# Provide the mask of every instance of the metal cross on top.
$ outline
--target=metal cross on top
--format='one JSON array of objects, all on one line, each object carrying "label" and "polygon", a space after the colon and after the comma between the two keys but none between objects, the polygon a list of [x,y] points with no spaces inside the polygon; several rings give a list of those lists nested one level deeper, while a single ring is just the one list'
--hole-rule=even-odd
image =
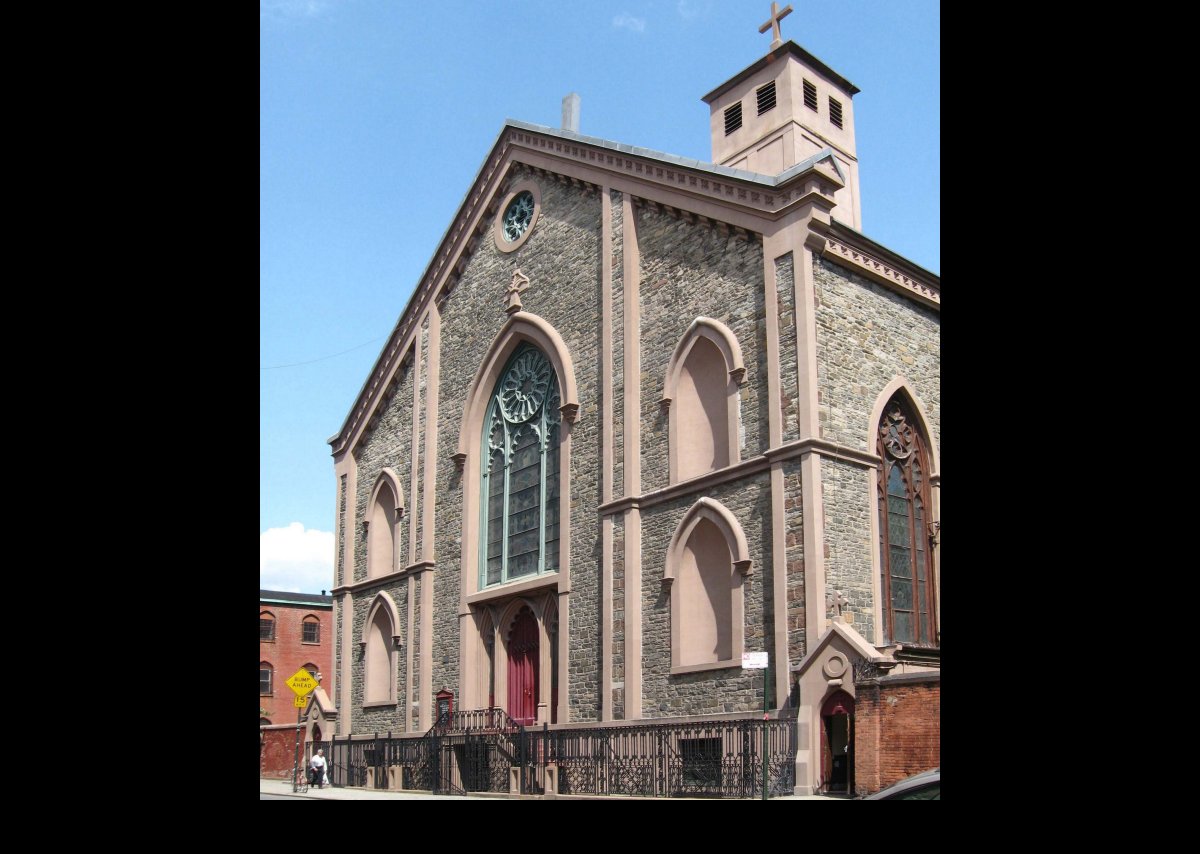
[{"label": "metal cross on top", "polygon": [[771,8],[771,16],[769,20],[759,27],[759,32],[764,33],[769,27],[772,28],[773,41],[770,46],[770,51],[782,45],[780,27],[779,22],[794,10],[790,4],[781,11],[778,8],[777,2],[772,1]]}]

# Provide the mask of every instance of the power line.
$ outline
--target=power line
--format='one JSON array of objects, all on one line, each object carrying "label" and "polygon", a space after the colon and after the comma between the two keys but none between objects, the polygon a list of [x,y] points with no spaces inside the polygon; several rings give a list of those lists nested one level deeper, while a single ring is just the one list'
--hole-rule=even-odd
[{"label": "power line", "polygon": [[271,370],[306,365],[322,361],[352,352],[368,345],[380,341],[388,336],[384,335],[343,351],[303,362],[263,367],[259,370]]}]

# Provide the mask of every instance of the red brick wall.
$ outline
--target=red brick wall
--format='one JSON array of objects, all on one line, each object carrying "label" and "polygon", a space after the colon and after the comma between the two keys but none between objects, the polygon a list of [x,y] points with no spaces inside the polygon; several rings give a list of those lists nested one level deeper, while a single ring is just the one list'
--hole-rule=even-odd
[{"label": "red brick wall", "polygon": [[[267,662],[275,668],[271,696],[260,695],[260,708],[266,710],[266,718],[273,724],[296,723],[297,711],[293,703],[295,694],[285,682],[303,666],[310,663],[317,665],[323,676],[322,685],[328,692],[332,671],[333,623],[331,606],[291,605],[269,602],[260,602],[260,615],[268,612],[275,617],[275,638],[273,642],[260,642],[260,662]],[[302,624],[304,616],[315,615],[320,621],[320,642],[316,644],[302,643]]]},{"label": "red brick wall", "polygon": [[860,795],[873,793],[911,775],[940,766],[940,678],[914,682],[910,676],[902,682],[890,683],[886,681],[864,683],[856,686],[855,719],[855,791]]},{"label": "red brick wall", "polygon": [[[296,731],[295,726],[281,729],[260,729],[262,740],[260,755],[260,777],[267,778],[290,779],[296,758]],[[306,758],[305,745],[301,740],[299,760],[301,769],[305,767]],[[301,730],[301,739],[305,736]]]}]

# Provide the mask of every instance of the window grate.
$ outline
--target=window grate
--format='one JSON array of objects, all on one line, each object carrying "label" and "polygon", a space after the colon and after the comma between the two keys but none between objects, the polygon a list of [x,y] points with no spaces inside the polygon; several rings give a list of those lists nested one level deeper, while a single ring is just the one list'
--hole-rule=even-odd
[{"label": "window grate", "polygon": [[830,96],[829,101],[830,118],[832,123],[839,128],[843,127],[842,107],[841,103]]},{"label": "window grate", "polygon": [[265,618],[260,618],[260,641],[274,641],[274,620]]},{"label": "window grate", "polygon": [[740,102],[728,108],[725,112],[725,134],[728,135],[742,126],[742,106]]},{"label": "window grate", "polygon": [[774,80],[756,90],[758,115],[760,115],[772,109],[776,106],[776,86]]},{"label": "window grate", "polygon": [[805,79],[803,82],[804,98],[805,105],[814,111],[818,111],[818,106],[817,93],[815,85]]}]

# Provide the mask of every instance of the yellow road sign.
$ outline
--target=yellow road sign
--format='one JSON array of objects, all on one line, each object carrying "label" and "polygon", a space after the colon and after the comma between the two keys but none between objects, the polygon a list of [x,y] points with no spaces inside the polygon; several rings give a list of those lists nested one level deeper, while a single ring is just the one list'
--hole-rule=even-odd
[{"label": "yellow road sign", "polygon": [[316,680],[306,669],[302,668],[285,682],[297,695],[302,697],[314,690],[317,686]]},{"label": "yellow road sign", "polygon": [[308,702],[308,697],[305,695],[297,695],[294,699],[294,707],[301,708],[306,706]]}]

